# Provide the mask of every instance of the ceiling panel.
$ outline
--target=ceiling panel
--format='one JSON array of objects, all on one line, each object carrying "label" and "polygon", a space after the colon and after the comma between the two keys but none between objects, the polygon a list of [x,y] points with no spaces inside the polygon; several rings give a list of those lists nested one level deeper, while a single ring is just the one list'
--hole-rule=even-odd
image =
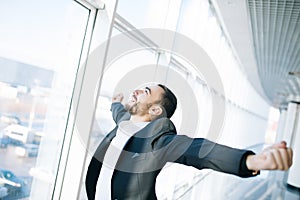
[{"label": "ceiling panel", "polygon": [[300,0],[247,0],[249,15],[249,20],[251,28],[255,55],[258,73],[260,81],[266,95],[273,104],[274,106],[278,107],[285,104],[290,101],[300,101],[300,37],[300,23],[299,25],[300,17]]},{"label": "ceiling panel", "polygon": [[283,107],[290,101],[295,101],[300,102],[300,55],[299,49],[300,43],[299,39],[300,31],[299,17],[300,7],[300,0],[209,0],[212,4],[224,32],[230,42],[234,52],[240,62],[242,67],[253,87],[257,90],[259,94],[275,107]]}]

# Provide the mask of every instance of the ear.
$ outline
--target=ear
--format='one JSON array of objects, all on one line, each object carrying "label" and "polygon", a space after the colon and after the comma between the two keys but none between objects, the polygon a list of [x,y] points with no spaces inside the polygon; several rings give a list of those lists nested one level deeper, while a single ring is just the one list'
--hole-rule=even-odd
[{"label": "ear", "polygon": [[161,107],[159,105],[155,104],[156,105],[152,105],[149,109],[149,114],[152,116],[160,116],[161,115],[163,111]]}]

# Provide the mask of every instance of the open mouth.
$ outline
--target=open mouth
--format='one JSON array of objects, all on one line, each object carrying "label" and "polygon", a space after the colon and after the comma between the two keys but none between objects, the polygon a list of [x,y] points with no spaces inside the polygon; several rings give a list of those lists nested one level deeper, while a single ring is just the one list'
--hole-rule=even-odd
[{"label": "open mouth", "polygon": [[136,96],[132,95],[131,95],[129,99],[130,102],[135,102],[133,103],[137,102],[137,100]]}]

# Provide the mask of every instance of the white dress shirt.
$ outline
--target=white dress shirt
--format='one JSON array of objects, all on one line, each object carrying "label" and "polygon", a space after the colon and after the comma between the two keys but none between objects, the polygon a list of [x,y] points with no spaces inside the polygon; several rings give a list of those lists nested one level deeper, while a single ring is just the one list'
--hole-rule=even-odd
[{"label": "white dress shirt", "polygon": [[146,126],[149,122],[144,122],[134,123],[130,121],[122,121],[119,125],[116,135],[111,142],[105,154],[97,184],[95,198],[97,200],[107,200],[111,199],[111,181],[116,164],[121,153],[124,147],[130,138],[137,132]]}]

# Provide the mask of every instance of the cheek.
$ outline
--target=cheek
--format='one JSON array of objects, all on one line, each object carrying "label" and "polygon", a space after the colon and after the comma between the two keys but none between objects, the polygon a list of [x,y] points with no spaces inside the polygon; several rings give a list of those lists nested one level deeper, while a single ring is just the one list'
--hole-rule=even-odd
[{"label": "cheek", "polygon": [[139,104],[138,108],[139,110],[144,112],[144,113],[148,112],[150,107],[151,107],[151,104],[146,103],[142,103],[140,104]]},{"label": "cheek", "polygon": [[153,100],[148,97],[143,95],[144,96],[140,96],[140,98],[138,100],[139,103],[146,104],[150,104],[152,101]]}]

